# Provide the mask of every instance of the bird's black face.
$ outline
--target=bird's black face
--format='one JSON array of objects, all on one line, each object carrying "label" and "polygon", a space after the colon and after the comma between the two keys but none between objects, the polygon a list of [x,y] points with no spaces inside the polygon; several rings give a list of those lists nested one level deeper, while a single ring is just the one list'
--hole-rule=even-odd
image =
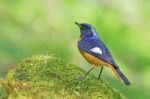
[{"label": "bird's black face", "polygon": [[81,33],[81,37],[90,36],[92,36],[96,35],[96,31],[94,27],[89,24],[85,23],[82,23],[80,24],[76,22],[74,23],[77,24],[79,26]]}]

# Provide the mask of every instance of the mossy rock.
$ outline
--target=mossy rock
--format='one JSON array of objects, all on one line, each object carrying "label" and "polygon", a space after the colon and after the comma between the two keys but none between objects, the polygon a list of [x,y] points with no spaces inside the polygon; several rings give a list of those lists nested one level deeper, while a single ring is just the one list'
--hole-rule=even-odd
[{"label": "mossy rock", "polygon": [[91,74],[87,76],[87,77],[83,79],[79,79],[81,75],[82,77],[86,72],[78,66],[73,64],[68,64],[66,63],[62,60],[58,58],[55,58],[51,56],[40,55],[36,55],[28,58],[24,60],[18,65],[13,69],[9,71],[7,75],[6,80],[3,80],[2,83],[5,88],[7,92],[7,95],[9,99],[42,99],[40,98],[47,99],[125,99],[125,98],[121,93],[117,91],[105,82],[101,80],[98,80],[95,76]]}]

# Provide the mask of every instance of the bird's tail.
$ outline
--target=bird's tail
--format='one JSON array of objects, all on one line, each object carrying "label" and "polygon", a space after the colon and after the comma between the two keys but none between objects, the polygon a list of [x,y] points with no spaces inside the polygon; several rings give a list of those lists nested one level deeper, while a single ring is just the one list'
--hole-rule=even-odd
[{"label": "bird's tail", "polygon": [[126,76],[122,73],[122,72],[118,67],[117,69],[112,66],[109,66],[115,74],[117,77],[119,79],[125,83],[127,85],[131,85],[130,81],[128,80]]}]

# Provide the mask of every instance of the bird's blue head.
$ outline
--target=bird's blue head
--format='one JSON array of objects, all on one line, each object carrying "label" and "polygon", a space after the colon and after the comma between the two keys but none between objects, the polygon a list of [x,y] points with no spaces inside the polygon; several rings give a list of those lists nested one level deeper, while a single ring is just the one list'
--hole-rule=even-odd
[{"label": "bird's blue head", "polygon": [[97,34],[96,30],[92,25],[85,23],[79,23],[75,22],[75,24],[79,26],[81,34],[81,37],[86,37],[97,36]]}]

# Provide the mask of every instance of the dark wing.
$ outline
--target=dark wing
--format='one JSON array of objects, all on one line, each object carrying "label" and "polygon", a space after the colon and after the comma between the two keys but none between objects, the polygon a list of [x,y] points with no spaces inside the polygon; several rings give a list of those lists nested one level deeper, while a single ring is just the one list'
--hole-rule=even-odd
[{"label": "dark wing", "polygon": [[111,62],[111,63],[116,69],[119,68],[118,66],[112,57],[112,56],[110,52],[107,48],[103,42],[103,45],[105,49],[106,54],[109,59]]},{"label": "dark wing", "polygon": [[[118,67],[112,57],[111,54],[102,41],[98,38],[91,38],[89,39],[90,38],[79,41],[78,47],[82,50],[86,52],[91,54],[96,57],[103,60],[108,63],[111,64],[116,68],[118,68]],[[98,48],[103,52],[101,53],[95,52],[90,49],[94,49],[92,48]]]}]

